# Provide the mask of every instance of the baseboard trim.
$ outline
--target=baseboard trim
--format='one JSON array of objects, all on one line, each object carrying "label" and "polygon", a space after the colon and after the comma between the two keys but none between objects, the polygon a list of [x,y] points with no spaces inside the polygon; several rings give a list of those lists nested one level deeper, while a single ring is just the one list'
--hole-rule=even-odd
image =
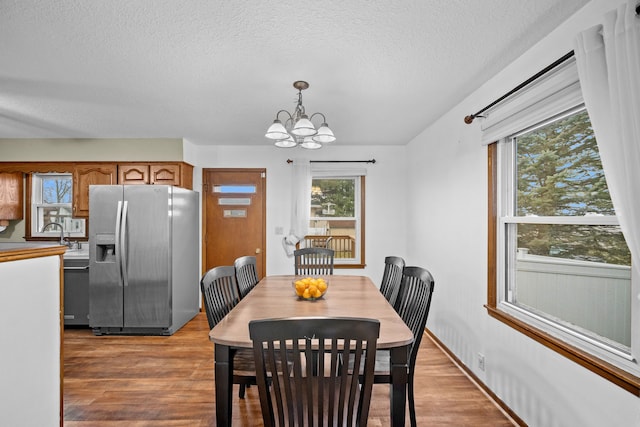
[{"label": "baseboard trim", "polygon": [[428,328],[425,328],[425,333],[436,346],[441,349],[460,370],[503,412],[515,425],[522,427],[527,427],[527,424],[521,419],[499,398],[464,364],[458,359],[456,355],[449,350]]}]

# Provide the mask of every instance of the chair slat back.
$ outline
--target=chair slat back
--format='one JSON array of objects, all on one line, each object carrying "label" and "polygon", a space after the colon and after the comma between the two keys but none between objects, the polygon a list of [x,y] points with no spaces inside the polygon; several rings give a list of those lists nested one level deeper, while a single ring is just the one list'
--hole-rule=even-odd
[{"label": "chair slat back", "polygon": [[403,258],[396,256],[387,256],[385,259],[385,267],[381,283],[380,291],[391,305],[394,306],[397,298],[402,278],[402,274],[405,263]]},{"label": "chair slat back", "polygon": [[238,284],[240,299],[244,298],[257,284],[260,281],[257,275],[256,260],[255,256],[244,256],[236,259],[234,263],[236,278]]},{"label": "chair slat back", "polygon": [[295,267],[295,275],[332,275],[334,268],[334,250],[325,248],[303,248],[294,251]]},{"label": "chair slat back", "polygon": [[205,309],[210,329],[212,328],[240,301],[238,288],[235,275],[235,268],[232,266],[219,266],[211,269],[205,273],[200,282],[201,290],[204,297]]},{"label": "chair slat back", "polygon": [[399,294],[395,306],[396,311],[413,333],[414,339],[410,349],[409,366],[410,371],[414,370],[417,353],[422,338],[428,315],[434,288],[434,280],[429,271],[422,267],[404,267],[400,287]]},{"label": "chair slat back", "polygon": [[[257,379],[264,425],[268,427],[278,425],[314,426],[319,425],[366,426],[373,382],[376,348],[380,325],[378,319],[306,317],[299,318],[254,320],[249,323],[250,336],[252,340],[257,371]],[[364,373],[361,385],[357,375],[350,375],[348,369],[342,369],[346,359]]]}]

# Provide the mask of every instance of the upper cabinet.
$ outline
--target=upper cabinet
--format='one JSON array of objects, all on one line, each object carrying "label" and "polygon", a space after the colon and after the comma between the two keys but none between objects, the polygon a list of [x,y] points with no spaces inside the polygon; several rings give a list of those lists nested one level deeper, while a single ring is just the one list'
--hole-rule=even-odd
[{"label": "upper cabinet", "polygon": [[115,164],[99,163],[95,164],[83,164],[75,166],[73,173],[73,217],[89,217],[89,185],[109,185],[117,183],[117,168]]},{"label": "upper cabinet", "polygon": [[176,164],[167,164],[163,165],[150,165],[150,184],[180,185],[180,166]]},{"label": "upper cabinet", "polygon": [[179,186],[188,189],[192,189],[192,182],[193,166],[182,162],[168,163],[163,162],[161,163],[136,163],[118,164],[118,184],[145,184],[149,185],[158,184]]},{"label": "upper cabinet", "polygon": [[193,166],[183,162],[148,162],[138,163],[129,162],[125,163],[98,163],[90,165],[79,165],[74,168],[74,217],[89,217],[89,185],[104,184],[149,185],[173,185],[189,189],[193,189]]},{"label": "upper cabinet", "polygon": [[8,220],[17,220],[23,218],[23,173],[19,172],[14,172],[10,173],[0,173],[0,222]]},{"label": "upper cabinet", "polygon": [[150,183],[149,178],[149,164],[127,164],[125,165],[118,165],[118,183],[123,184],[133,185],[137,184],[141,184],[145,185]]}]

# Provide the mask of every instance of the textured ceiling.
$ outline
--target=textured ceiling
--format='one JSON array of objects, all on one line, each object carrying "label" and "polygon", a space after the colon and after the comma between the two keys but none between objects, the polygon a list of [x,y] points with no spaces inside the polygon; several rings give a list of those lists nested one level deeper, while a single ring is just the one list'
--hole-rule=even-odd
[{"label": "textured ceiling", "polygon": [[582,7],[589,0],[347,0],[283,1],[247,0],[0,0],[0,138],[185,138],[197,144],[265,145],[264,133],[279,109],[293,110],[296,92],[291,83],[296,80],[307,80],[311,87],[302,94],[307,113],[323,112],[341,144],[406,144],[427,126]]}]

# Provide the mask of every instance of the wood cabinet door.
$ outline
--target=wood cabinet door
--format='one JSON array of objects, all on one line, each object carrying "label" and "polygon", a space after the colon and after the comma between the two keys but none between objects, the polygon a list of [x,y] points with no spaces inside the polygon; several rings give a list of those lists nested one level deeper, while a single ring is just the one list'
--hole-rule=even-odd
[{"label": "wood cabinet door", "polygon": [[15,220],[23,218],[23,175],[20,171],[16,173],[0,173],[0,220]]},{"label": "wood cabinet door", "polygon": [[104,164],[91,164],[79,165],[74,168],[73,177],[74,188],[73,189],[73,217],[89,217],[89,185],[110,185],[116,183],[117,172],[117,168],[115,164]]},{"label": "wood cabinet door", "polygon": [[150,168],[148,164],[127,164],[125,165],[118,165],[118,184],[129,184],[127,185],[136,184],[150,184]]},{"label": "wood cabinet door", "polygon": [[170,185],[181,186],[180,175],[180,164],[160,164],[156,165],[152,164],[150,167],[150,184],[155,184]]}]

